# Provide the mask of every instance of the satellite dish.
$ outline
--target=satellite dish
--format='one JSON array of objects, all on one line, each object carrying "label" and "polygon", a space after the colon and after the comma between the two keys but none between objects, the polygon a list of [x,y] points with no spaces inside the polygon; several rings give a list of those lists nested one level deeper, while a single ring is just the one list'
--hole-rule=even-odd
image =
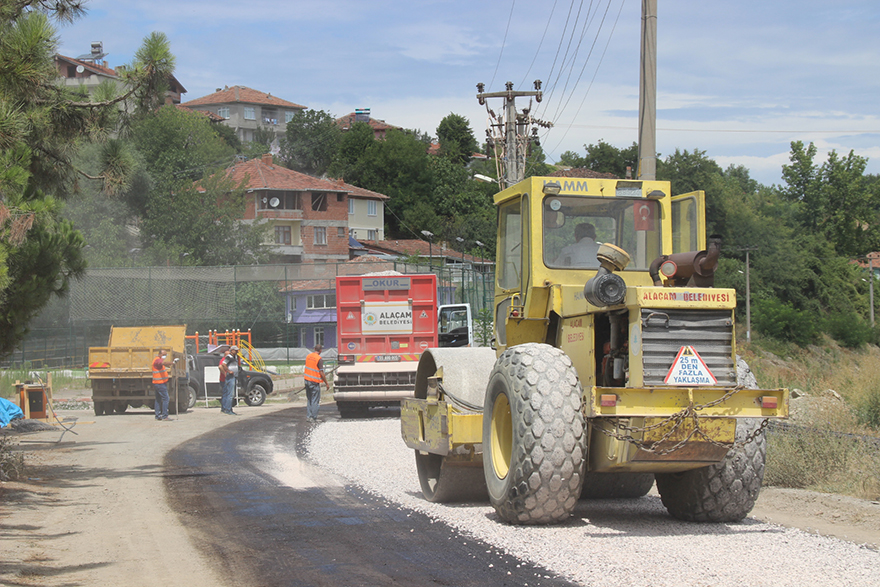
[{"label": "satellite dish", "polygon": [[82,65],[78,65],[76,68],[77,73],[82,73],[84,72],[84,68]]},{"label": "satellite dish", "polygon": [[272,208],[277,208],[280,203],[280,201],[278,197],[273,197],[270,201],[269,203]]}]

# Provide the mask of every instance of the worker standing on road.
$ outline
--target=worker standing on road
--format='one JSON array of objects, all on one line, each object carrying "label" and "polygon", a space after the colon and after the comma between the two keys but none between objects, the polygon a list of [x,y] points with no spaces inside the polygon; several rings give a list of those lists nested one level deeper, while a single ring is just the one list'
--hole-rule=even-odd
[{"label": "worker standing on road", "polygon": [[163,421],[168,419],[168,413],[169,397],[167,384],[170,378],[169,374],[166,368],[173,365],[165,361],[167,355],[165,350],[159,349],[157,356],[152,363],[152,382],[155,398],[155,416],[156,420]]},{"label": "worker standing on road", "polygon": [[219,364],[221,389],[221,413],[229,415],[237,415],[232,408],[232,404],[235,393],[235,385],[240,366],[238,357],[239,347],[233,344],[224,355]]},{"label": "worker standing on road", "polygon": [[322,350],[322,344],[316,344],[314,348],[314,352],[309,354],[306,359],[304,374],[304,380],[307,399],[307,421],[316,423],[319,409],[321,390],[321,381],[328,389],[329,387],[324,372],[323,361],[320,354]]}]

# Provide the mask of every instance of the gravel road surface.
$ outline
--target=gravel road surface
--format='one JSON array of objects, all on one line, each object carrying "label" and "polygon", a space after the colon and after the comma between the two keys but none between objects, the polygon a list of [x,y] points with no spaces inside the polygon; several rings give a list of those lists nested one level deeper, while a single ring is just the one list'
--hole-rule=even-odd
[{"label": "gravel road surface", "polygon": [[311,459],[364,489],[453,526],[461,532],[462,540],[478,538],[518,558],[538,564],[582,585],[676,587],[681,585],[723,587],[761,586],[774,587],[809,585],[851,587],[880,585],[880,553],[873,549],[834,538],[766,523],[753,518],[731,524],[695,524],[674,520],[667,514],[655,492],[636,500],[600,500],[580,501],[571,520],[559,526],[541,527],[510,526],[499,523],[490,504],[432,504],[421,497],[413,452],[402,444],[399,419],[325,422],[310,437],[309,451]]}]

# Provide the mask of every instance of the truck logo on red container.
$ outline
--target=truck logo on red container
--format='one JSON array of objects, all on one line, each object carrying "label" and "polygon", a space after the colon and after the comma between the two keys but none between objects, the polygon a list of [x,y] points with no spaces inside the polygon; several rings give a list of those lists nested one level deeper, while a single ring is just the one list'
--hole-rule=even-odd
[{"label": "truck logo on red container", "polygon": [[366,291],[403,290],[409,290],[411,287],[410,278],[401,278],[395,277],[393,278],[380,278],[364,279],[362,283],[362,289]]}]

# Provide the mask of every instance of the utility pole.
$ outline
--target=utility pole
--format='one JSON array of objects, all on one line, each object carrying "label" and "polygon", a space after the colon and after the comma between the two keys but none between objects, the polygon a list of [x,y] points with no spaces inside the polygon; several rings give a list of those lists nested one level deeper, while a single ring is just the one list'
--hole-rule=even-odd
[{"label": "utility pole", "polygon": [[[485,105],[488,98],[504,98],[502,119],[498,120],[494,111],[487,107],[490,118],[499,122],[492,123],[487,131],[488,144],[495,150],[496,161],[500,161],[503,168],[499,170],[499,186],[503,189],[520,181],[525,178],[525,166],[529,143],[538,144],[537,126],[550,127],[551,123],[538,120],[530,116],[530,108],[525,108],[521,114],[517,112],[515,101],[516,97],[525,97],[534,98],[536,102],[541,102],[543,95],[541,91],[541,80],[534,81],[535,91],[513,91],[513,82],[507,82],[505,92],[485,93],[485,84],[477,83],[478,94],[477,99],[481,105]],[[532,136],[526,136],[527,126],[532,126]],[[501,146],[501,157],[498,157],[498,146]]]},{"label": "utility pole", "polygon": [[651,181],[656,179],[656,106],[657,36],[657,0],[642,0],[641,52],[640,65],[639,122],[639,154],[638,179]]},{"label": "utility pole", "polygon": [[745,273],[746,281],[746,299],[747,321],[747,329],[746,338],[747,342],[751,342],[751,323],[750,300],[750,252],[758,249],[758,247],[741,247],[739,250],[745,251],[746,255],[746,269]]}]

